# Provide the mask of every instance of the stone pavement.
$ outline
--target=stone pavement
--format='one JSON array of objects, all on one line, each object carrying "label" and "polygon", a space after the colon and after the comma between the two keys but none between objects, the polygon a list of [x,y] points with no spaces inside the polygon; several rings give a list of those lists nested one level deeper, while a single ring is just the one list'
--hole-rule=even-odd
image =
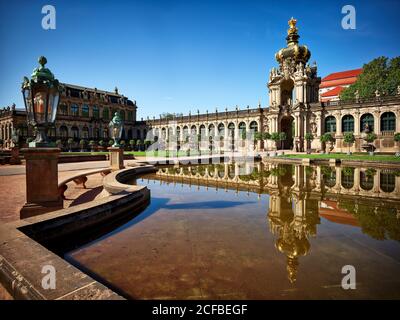
[{"label": "stone pavement", "polygon": [[[25,204],[26,188],[25,165],[7,165],[0,167],[0,223],[5,223],[19,220],[19,210]],[[64,208],[91,201],[101,196],[103,175],[97,174],[88,176],[88,180],[86,184],[87,189],[77,186],[72,182],[68,183],[69,188],[65,192],[66,199],[64,202]],[[59,181],[82,171],[99,168],[106,168],[110,165],[108,161],[96,161],[94,162],[67,163],[59,164]],[[12,298],[4,288],[0,284],[0,300],[11,300]],[[134,160],[125,161],[125,165],[137,162]]]}]

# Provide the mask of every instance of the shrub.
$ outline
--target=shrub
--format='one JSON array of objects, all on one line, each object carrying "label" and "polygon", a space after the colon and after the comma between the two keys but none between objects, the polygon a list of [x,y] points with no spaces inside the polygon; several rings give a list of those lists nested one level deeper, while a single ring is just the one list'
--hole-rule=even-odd
[{"label": "shrub", "polygon": [[394,141],[399,142],[400,142],[400,133],[395,133],[394,136]]},{"label": "shrub", "polygon": [[269,132],[266,132],[262,133],[262,138],[263,140],[267,140],[271,139],[271,134]]},{"label": "shrub", "polygon": [[366,137],[365,136],[365,140],[369,143],[373,143],[377,138],[377,135],[375,133],[371,132],[372,133],[368,133]]},{"label": "shrub", "polygon": [[326,142],[330,142],[334,141],[334,139],[331,133],[326,133],[320,136],[320,141],[326,143]]},{"label": "shrub", "polygon": [[313,133],[306,133],[305,138],[306,141],[312,141],[314,138],[315,137],[311,134]]}]

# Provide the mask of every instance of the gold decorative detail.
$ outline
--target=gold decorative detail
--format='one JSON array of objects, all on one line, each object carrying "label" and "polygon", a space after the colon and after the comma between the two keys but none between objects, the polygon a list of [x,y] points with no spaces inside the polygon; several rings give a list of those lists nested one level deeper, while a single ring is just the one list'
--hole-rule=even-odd
[{"label": "gold decorative detail", "polygon": [[296,26],[297,20],[292,17],[288,22],[289,28],[287,32],[289,34],[287,35],[296,34],[298,30]]}]

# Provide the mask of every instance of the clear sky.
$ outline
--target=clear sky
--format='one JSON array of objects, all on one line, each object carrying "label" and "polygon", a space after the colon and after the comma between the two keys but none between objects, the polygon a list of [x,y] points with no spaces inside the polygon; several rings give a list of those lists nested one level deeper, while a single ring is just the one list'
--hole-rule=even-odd
[{"label": "clear sky", "polygon": [[[263,106],[269,105],[266,85],[269,69],[276,65],[274,53],[284,46],[288,20],[293,16],[297,18],[301,44],[307,44],[312,53],[310,61],[317,61],[319,73],[322,77],[332,72],[361,67],[365,63],[378,56],[394,57],[400,54],[399,29],[398,15],[400,11],[400,0],[360,1],[314,1],[310,0],[288,1],[220,1],[216,0],[148,1],[73,1],[0,0],[0,107],[16,102],[18,108],[23,106],[20,90],[20,84],[23,76],[30,76],[39,56],[44,54],[48,60],[48,66],[60,81],[112,91],[116,85],[120,92],[138,103],[138,118],[156,115],[165,112],[180,112],[184,113],[228,108],[233,109],[235,105],[255,107],[260,99]],[[41,26],[42,15],[41,10],[46,3],[56,7],[56,30],[44,30]],[[341,10],[347,3],[356,7],[356,30],[344,30],[341,26],[342,15]]]}]

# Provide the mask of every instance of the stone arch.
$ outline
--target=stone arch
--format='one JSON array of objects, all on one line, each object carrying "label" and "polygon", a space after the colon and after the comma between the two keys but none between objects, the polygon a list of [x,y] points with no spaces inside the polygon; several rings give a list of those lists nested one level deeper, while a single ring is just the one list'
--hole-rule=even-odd
[{"label": "stone arch", "polygon": [[367,125],[371,133],[372,132],[374,131],[374,116],[370,113],[365,113],[361,115],[360,120],[360,130],[362,133],[365,129]]},{"label": "stone arch", "polygon": [[336,133],[336,129],[337,121],[335,117],[332,115],[330,115],[326,117],[324,121],[324,132],[327,133]]},{"label": "stone arch", "polygon": [[342,133],[350,132],[354,132],[354,118],[351,114],[347,114],[343,116],[341,120],[342,126]]},{"label": "stone arch", "polygon": [[381,114],[380,121],[381,127],[381,131],[385,132],[392,132],[396,130],[396,117],[395,113],[391,112],[385,112]]}]

